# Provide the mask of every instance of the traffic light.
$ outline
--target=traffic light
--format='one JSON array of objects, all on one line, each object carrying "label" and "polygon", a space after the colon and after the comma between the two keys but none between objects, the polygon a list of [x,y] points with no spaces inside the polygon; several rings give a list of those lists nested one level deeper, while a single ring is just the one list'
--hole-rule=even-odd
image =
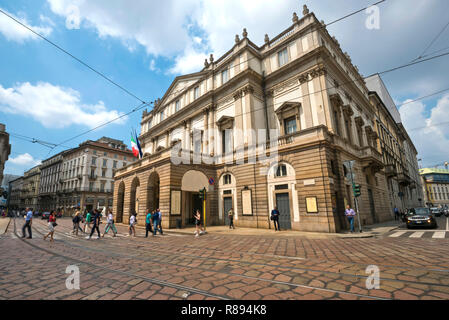
[{"label": "traffic light", "polygon": [[354,196],[357,197],[361,196],[361,186],[358,184],[354,184],[353,186]]},{"label": "traffic light", "polygon": [[200,190],[199,191],[199,198],[202,200],[206,200],[206,189],[204,188]]}]

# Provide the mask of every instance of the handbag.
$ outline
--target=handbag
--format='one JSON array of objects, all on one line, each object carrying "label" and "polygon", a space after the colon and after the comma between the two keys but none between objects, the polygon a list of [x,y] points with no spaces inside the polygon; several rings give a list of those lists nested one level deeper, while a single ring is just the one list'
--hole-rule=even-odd
[{"label": "handbag", "polygon": [[54,222],[52,223],[53,227],[56,227],[58,225],[56,224],[58,223]]}]

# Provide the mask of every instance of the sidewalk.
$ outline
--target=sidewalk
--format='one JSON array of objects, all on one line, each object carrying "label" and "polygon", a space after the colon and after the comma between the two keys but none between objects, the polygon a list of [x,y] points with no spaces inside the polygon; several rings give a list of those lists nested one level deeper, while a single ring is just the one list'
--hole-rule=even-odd
[{"label": "sidewalk", "polygon": [[6,231],[9,225],[11,219],[9,218],[0,218],[0,235],[3,235]]},{"label": "sidewalk", "polygon": [[[210,226],[206,228],[208,234],[226,234],[231,235],[254,236],[286,237],[300,237],[318,239],[343,238],[369,238],[376,237],[396,229],[400,226],[396,220],[387,222],[363,227],[363,232],[358,234],[358,232],[351,234],[350,232],[340,233],[324,233],[312,232],[290,231],[292,230],[277,232],[272,229],[238,228],[237,226],[235,230],[230,230],[228,226]],[[193,238],[195,227],[188,227],[190,228],[176,229],[170,229],[164,230],[164,233],[180,234],[191,235]],[[138,229],[146,229],[141,226],[137,226]]]}]

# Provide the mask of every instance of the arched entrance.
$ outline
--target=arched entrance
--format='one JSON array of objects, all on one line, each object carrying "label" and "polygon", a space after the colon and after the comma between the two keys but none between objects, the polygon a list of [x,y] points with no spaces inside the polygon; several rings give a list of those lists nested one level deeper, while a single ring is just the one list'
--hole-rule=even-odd
[{"label": "arched entrance", "polygon": [[151,211],[158,209],[160,205],[160,180],[159,176],[157,172],[153,172],[149,177],[147,191],[147,200],[146,209],[150,210]]},{"label": "arched entrance", "polygon": [[231,208],[233,208],[234,214],[234,220],[236,221],[238,220],[237,193],[237,188],[236,190],[237,183],[234,175],[230,172],[226,172],[221,175],[218,185],[219,203],[219,221],[225,225],[229,225],[229,218],[228,213]]},{"label": "arched entrance", "polygon": [[116,219],[117,223],[122,223],[123,221],[124,204],[125,196],[125,185],[123,181],[122,181],[119,186],[117,203],[116,214]]},{"label": "arched entrance", "polygon": [[182,180],[182,215],[183,225],[193,225],[194,222],[193,215],[196,210],[200,210],[201,214],[203,211],[203,201],[199,197],[199,191],[204,188],[210,192],[208,178],[203,172],[194,170],[190,170],[185,173]]},{"label": "arched entrance", "polygon": [[130,200],[130,206],[129,210],[130,216],[133,214],[138,214],[139,210],[139,204],[140,186],[140,182],[138,178],[136,176],[133,181],[131,185]]}]

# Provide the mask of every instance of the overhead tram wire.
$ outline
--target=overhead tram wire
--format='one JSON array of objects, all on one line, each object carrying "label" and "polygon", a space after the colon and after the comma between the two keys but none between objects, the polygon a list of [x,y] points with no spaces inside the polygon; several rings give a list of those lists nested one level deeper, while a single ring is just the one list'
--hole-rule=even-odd
[{"label": "overhead tram wire", "polygon": [[448,22],[437,35],[426,48],[417,58],[412,61],[413,62],[422,59],[425,55],[425,54],[432,46],[441,35],[446,29],[449,25],[449,20]]},{"label": "overhead tram wire", "polygon": [[[62,48],[22,23],[2,10],[0,8],[0,12],[7,16],[30,31],[37,35],[57,48],[70,56],[90,69],[104,78],[129,94],[142,102],[139,106],[135,108],[130,112],[126,114],[127,115],[142,109],[150,104],[153,104],[153,102],[147,103],[119,85],[91,67]],[[370,7],[388,1],[386,0],[382,0],[375,3],[370,6],[360,9],[349,14],[343,17],[337,19],[333,21],[326,25],[321,26],[318,28],[306,33],[306,35],[314,32],[332,24],[336,23],[349,17],[365,10]],[[54,146],[49,152],[48,154],[57,147],[61,146],[65,143],[73,140],[81,136],[91,132],[109,124],[120,119],[124,117],[124,116],[119,117],[88,131],[85,132]],[[235,65],[240,65],[248,62],[253,59],[258,57],[252,57]],[[226,67],[229,71],[230,66]]]},{"label": "overhead tram wire", "polygon": [[90,66],[90,65],[78,58],[63,48],[39,33],[4,11],[4,10],[0,9],[0,13],[1,13],[14,21],[34,34],[64,53],[72,58],[92,71],[107,81],[120,89],[132,97],[138,100],[142,103],[145,103],[145,101],[119,84],[108,77],[103,73]]}]

